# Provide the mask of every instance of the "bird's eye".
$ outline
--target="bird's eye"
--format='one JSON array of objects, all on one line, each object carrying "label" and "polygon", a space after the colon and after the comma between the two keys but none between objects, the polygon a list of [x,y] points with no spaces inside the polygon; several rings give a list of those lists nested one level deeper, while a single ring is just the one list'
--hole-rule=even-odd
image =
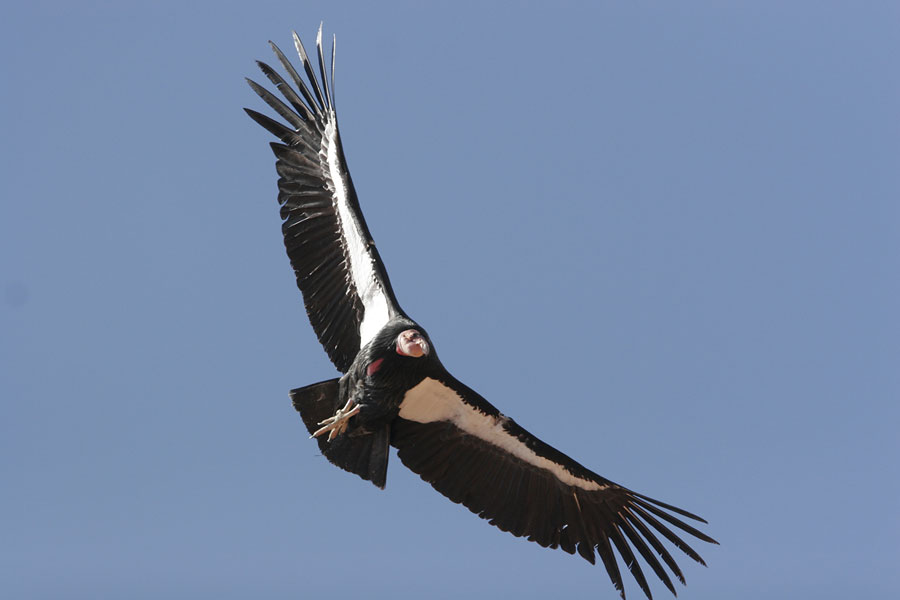
[{"label": "bird's eye", "polygon": [[427,355],[429,351],[429,347],[428,343],[420,333],[414,329],[409,329],[404,331],[398,336],[396,344],[396,352],[403,356],[417,358]]}]

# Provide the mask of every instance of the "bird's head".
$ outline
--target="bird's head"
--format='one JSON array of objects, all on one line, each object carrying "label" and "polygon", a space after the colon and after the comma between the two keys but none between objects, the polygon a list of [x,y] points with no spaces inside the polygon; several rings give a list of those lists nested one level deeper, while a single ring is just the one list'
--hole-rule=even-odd
[{"label": "bird's head", "polygon": [[404,329],[396,338],[395,345],[395,352],[402,356],[413,358],[419,358],[426,356],[430,353],[430,345],[423,335],[415,328]]},{"label": "bird's head", "polygon": [[365,361],[366,375],[371,377],[380,371],[382,375],[391,372],[391,377],[402,373],[401,377],[419,374],[427,370],[436,359],[434,349],[426,332],[417,323],[405,318],[401,318],[385,326],[373,340],[366,355]]}]

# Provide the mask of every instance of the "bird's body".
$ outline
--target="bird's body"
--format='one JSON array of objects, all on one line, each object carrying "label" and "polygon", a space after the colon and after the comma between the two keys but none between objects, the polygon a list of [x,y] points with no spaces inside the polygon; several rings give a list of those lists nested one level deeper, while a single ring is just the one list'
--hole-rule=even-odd
[{"label": "bird's body", "polygon": [[[385,487],[388,459],[388,446],[392,425],[400,413],[407,391],[419,384],[428,375],[428,367],[440,363],[433,351],[428,365],[420,361],[415,362],[412,368],[404,364],[405,357],[396,352],[396,338],[403,331],[413,330],[417,325],[406,317],[395,317],[361,350],[343,377],[290,391],[295,408],[300,412],[311,434],[315,435],[326,421],[344,406],[358,407],[358,412],[346,422],[345,430],[333,437],[320,434],[317,438],[322,452],[331,462],[372,482],[381,488]],[[371,456],[364,456],[370,447],[375,453]],[[335,389],[323,394],[323,387]]]},{"label": "bird's body", "polygon": [[291,391],[292,402],[326,457],[334,464],[384,488],[391,444],[402,462],[452,501],[462,504],[497,527],[546,546],[578,554],[593,563],[598,555],[617,589],[625,593],[613,547],[649,598],[650,590],[634,550],[674,594],[674,587],[664,565],[683,583],[683,574],[657,534],[698,562],[703,560],[670,526],[708,542],[716,542],[677,516],[703,521],[691,513],[634,492],[605,479],[529,433],[445,370],[426,331],[400,308],[361,211],[343,154],[319,30],[317,44],[321,85],[297,35],[294,39],[310,88],[276,45],[272,47],[295,88],[264,63],[259,67],[282,94],[287,104],[251,80],[250,85],[290,126],[248,109],[249,115],[283,142],[271,144],[275,154],[285,243],[314,331],[342,376]]}]

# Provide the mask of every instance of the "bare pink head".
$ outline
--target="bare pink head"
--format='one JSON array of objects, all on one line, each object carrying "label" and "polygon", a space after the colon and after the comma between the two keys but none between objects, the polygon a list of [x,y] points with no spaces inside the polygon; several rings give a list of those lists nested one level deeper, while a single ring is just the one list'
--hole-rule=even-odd
[{"label": "bare pink head", "polygon": [[409,329],[404,331],[398,336],[396,346],[396,352],[401,355],[416,358],[427,355],[429,351],[429,344],[421,334],[416,329]]}]

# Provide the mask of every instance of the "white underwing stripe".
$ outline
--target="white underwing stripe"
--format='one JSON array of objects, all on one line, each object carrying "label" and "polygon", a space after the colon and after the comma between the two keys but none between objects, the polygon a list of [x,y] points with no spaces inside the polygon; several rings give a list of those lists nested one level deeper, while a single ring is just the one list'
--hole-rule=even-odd
[{"label": "white underwing stripe", "polygon": [[363,314],[360,326],[361,347],[365,346],[390,319],[390,313],[387,299],[376,278],[371,254],[367,251],[366,241],[359,224],[348,202],[348,191],[341,172],[336,140],[337,134],[335,113],[331,109],[323,140],[327,152],[326,159],[334,193],[342,237],[346,244],[352,281],[363,304]]},{"label": "white underwing stripe", "polygon": [[506,417],[496,417],[485,414],[467,403],[453,390],[434,379],[427,378],[405,393],[400,408],[399,416],[404,419],[420,423],[447,421],[469,434],[487,442],[536,467],[550,472],[563,483],[589,491],[597,491],[609,487],[595,482],[577,477],[555,462],[538,455],[517,438],[509,434],[503,427]]}]

